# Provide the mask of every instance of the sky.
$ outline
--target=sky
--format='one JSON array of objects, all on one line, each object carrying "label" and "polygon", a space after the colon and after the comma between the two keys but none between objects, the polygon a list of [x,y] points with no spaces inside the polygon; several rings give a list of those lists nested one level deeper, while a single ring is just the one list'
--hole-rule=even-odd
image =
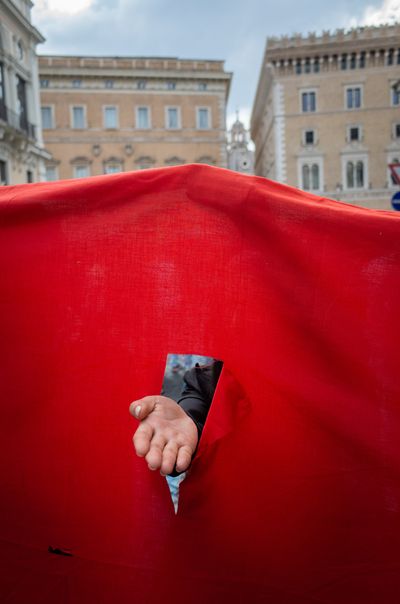
[{"label": "sky", "polygon": [[367,25],[376,25],[400,20],[400,0],[262,0],[35,0],[31,20],[47,40],[38,49],[39,54],[138,56],[172,56],[181,58],[218,59],[225,60],[225,69],[234,73],[228,105],[228,126],[233,122],[237,110],[242,121],[248,126],[267,36],[314,32]]}]

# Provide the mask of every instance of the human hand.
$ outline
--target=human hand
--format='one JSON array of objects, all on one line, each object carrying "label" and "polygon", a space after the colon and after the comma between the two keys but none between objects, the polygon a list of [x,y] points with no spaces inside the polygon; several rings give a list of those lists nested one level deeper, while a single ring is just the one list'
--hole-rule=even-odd
[{"label": "human hand", "polygon": [[163,396],[147,396],[131,403],[129,410],[132,416],[141,421],[134,435],[133,442],[136,453],[139,457],[145,457],[147,463],[150,470],[160,470],[161,475],[166,475],[172,473],[175,467],[178,472],[184,472],[189,466],[198,442],[198,431],[194,422],[173,399]]}]

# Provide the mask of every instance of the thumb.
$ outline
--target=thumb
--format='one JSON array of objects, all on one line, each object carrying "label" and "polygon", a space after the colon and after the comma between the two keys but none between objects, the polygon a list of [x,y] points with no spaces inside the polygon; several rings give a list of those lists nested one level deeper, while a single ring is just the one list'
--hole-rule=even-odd
[{"label": "thumb", "polygon": [[159,396],[147,396],[143,398],[135,401],[130,404],[129,411],[132,416],[141,421],[147,417],[154,409],[159,402]]}]

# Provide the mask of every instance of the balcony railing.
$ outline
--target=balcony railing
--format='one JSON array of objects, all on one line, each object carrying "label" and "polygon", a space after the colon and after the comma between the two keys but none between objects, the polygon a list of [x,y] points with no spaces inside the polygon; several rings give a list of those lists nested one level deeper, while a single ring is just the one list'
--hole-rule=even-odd
[{"label": "balcony railing", "polygon": [[6,122],[13,128],[17,130],[25,133],[29,138],[34,139],[36,138],[36,129],[34,125],[29,122],[24,114],[19,114],[15,112],[8,107],[2,102],[0,100],[0,119]]}]

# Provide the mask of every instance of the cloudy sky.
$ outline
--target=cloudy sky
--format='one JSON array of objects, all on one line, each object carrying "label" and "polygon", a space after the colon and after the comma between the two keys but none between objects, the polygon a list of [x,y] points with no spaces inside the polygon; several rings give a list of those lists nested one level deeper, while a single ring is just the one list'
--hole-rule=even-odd
[{"label": "cloudy sky", "polygon": [[284,0],[56,0],[35,0],[32,15],[33,22],[46,38],[46,43],[38,48],[41,54],[119,55],[138,56],[176,56],[182,58],[224,59],[227,70],[235,73],[228,106],[228,123],[232,122],[237,108],[243,121],[248,122],[257,83],[265,42],[267,36],[341,28],[400,21],[400,0]]}]

